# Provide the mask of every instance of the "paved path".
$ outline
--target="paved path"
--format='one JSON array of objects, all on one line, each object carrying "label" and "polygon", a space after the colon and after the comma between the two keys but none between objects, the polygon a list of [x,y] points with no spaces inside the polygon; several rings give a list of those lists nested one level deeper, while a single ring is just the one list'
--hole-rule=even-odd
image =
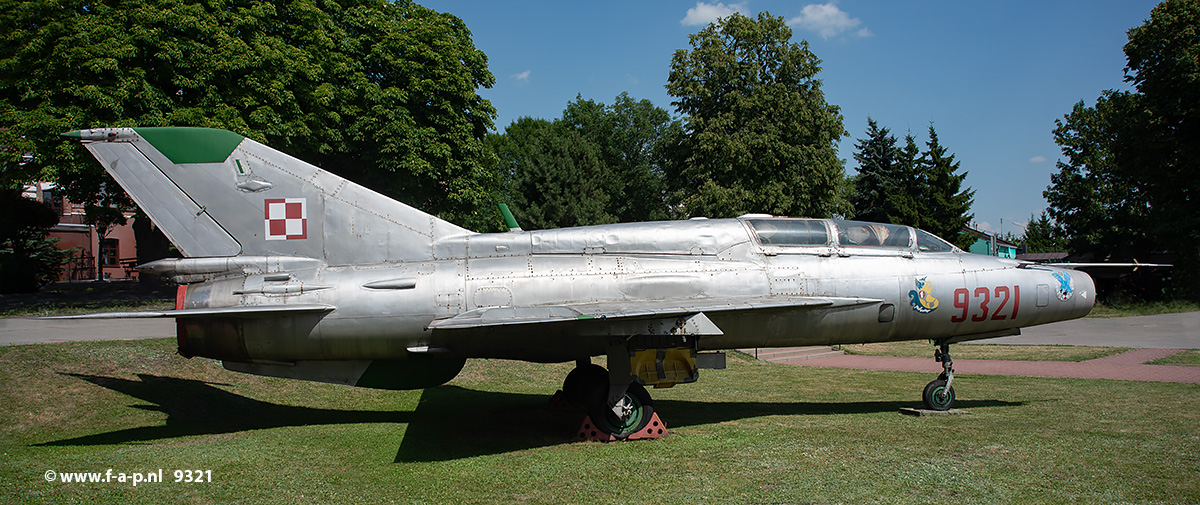
[{"label": "paved path", "polygon": [[176,326],[174,320],[169,318],[145,319],[94,319],[90,320],[70,319],[0,318],[0,345],[14,345],[76,341],[112,340],[169,337],[175,337]]},{"label": "paved path", "polygon": [[[1161,382],[1170,382],[1200,384],[1200,367],[1142,364],[1182,351],[1179,349],[1140,349],[1089,361],[1079,362],[955,359],[953,362],[956,374],[998,375],[1065,378],[1110,379]],[[941,372],[941,365],[931,358],[897,357],[853,355],[842,355],[787,362],[791,365],[832,368],[925,372],[935,375]]]},{"label": "paved path", "polygon": [[[1083,362],[1062,362],[954,359],[956,373],[965,374],[1029,376],[1034,377],[1097,378],[1200,384],[1200,367],[1143,364],[1187,349],[1200,349],[1200,312],[1136,317],[1079,319],[1022,329],[1022,335],[984,340],[977,343],[1019,345],[1067,345],[1133,347],[1134,351]],[[810,348],[759,349],[760,359],[798,366],[924,372],[936,374],[941,372],[941,365],[931,358],[919,358],[849,355],[821,356]],[[753,355],[753,349],[744,351]]]},{"label": "paved path", "polygon": [[1200,311],[1183,313],[1119,318],[1086,318],[1047,324],[1023,329],[1019,336],[990,339],[982,342],[990,344],[1044,344],[1176,349],[1200,349]]}]

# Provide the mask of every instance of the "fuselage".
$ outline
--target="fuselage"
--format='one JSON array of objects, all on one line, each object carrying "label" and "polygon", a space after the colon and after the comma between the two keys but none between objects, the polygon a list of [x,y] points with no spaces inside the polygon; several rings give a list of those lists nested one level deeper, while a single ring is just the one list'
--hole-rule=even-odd
[{"label": "fuselage", "polygon": [[432,260],[354,265],[329,265],[270,258],[255,270],[191,284],[180,295],[179,308],[229,307],[249,305],[326,304],[337,308],[330,313],[270,318],[227,318],[180,320],[180,345],[185,354],[237,361],[406,359],[415,348],[436,348],[447,356],[466,358],[505,358],[547,362],[567,361],[605,353],[602,339],[581,338],[564,325],[502,328],[467,335],[427,329],[432,322],[486,307],[568,306],[610,302],[678,303],[683,308],[697,301],[805,297],[858,298],[862,303],[828,308],[714,312],[708,316],[722,332],[699,339],[699,350],[873,342],[921,339],[957,341],[1013,334],[1021,327],[1080,317],[1090,312],[1094,297],[1093,281],[1085,273],[962,252],[926,233],[909,227],[835,220],[745,217],[741,218],[617,224],[538,231],[461,235],[435,241]]}]

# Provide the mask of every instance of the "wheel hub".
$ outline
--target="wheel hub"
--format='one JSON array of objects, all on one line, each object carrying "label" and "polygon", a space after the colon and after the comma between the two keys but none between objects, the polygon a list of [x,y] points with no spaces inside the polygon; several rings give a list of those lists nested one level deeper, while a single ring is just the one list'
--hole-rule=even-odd
[{"label": "wheel hub", "polygon": [[612,406],[612,411],[614,416],[619,420],[623,422],[633,416],[636,406],[634,402],[628,396],[624,396]]}]

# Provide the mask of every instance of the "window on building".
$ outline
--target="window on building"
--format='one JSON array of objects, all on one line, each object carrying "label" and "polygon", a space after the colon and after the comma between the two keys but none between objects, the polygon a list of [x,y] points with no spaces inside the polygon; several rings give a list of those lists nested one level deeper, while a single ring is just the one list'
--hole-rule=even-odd
[{"label": "window on building", "polygon": [[56,215],[63,215],[63,205],[62,198],[59,197],[56,189],[44,189],[42,192],[42,202],[47,205],[54,211]]},{"label": "window on building", "polygon": [[100,244],[101,265],[105,267],[115,267],[119,266],[119,239],[101,239]]}]

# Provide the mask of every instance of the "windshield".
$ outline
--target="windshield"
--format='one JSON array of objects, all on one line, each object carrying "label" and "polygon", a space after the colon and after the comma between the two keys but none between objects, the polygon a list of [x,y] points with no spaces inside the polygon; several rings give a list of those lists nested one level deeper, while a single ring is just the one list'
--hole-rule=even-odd
[{"label": "windshield", "polygon": [[852,247],[871,247],[910,248],[912,244],[912,234],[907,226],[899,225],[853,221],[835,220],[834,223],[838,230],[838,241],[840,245]]},{"label": "windshield", "polygon": [[829,241],[828,233],[824,222],[820,220],[802,219],[751,219],[746,220],[754,230],[760,241],[763,245],[777,245],[810,246],[827,245]]},{"label": "windshield", "polygon": [[951,252],[955,249],[951,244],[936,236],[923,230],[916,229],[917,239],[917,246],[919,251],[924,252]]}]

